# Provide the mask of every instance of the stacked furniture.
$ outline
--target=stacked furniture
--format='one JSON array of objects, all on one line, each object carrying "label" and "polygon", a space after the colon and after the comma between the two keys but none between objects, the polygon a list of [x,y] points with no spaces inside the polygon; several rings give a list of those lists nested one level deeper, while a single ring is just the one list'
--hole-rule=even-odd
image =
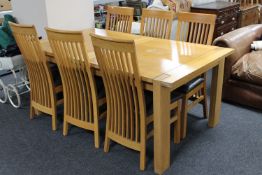
[{"label": "stacked furniture", "polygon": [[238,17],[240,10],[240,4],[238,3],[232,2],[216,1],[218,2],[213,2],[209,3],[196,5],[191,7],[191,11],[193,12],[200,13],[214,14],[218,16],[217,17],[214,35],[213,34],[213,39],[223,35],[236,29],[238,25]]},{"label": "stacked furniture", "polygon": [[[223,99],[229,101],[239,104],[257,108],[262,110],[262,76],[257,76],[258,74],[262,75],[262,69],[257,69],[261,63],[261,54],[256,60],[255,58],[256,62],[250,62],[248,65],[244,62],[238,62],[240,61],[244,61],[250,52],[251,48],[250,44],[251,45],[253,41],[261,39],[262,33],[262,25],[250,25],[252,26],[247,26],[234,31],[227,34],[223,36],[218,38],[214,41],[214,45],[231,48],[235,49],[235,53],[226,58],[224,74],[223,95]],[[242,73],[239,75],[232,73],[234,72],[232,68],[238,63],[239,64],[245,64],[245,67],[249,67],[248,73],[256,72],[256,76],[250,74],[247,76],[241,76]],[[251,57],[247,58],[251,60]],[[251,69],[255,67],[255,70]],[[239,70],[241,67],[238,66]],[[241,70],[237,71],[240,72]]]},{"label": "stacked furniture", "polygon": [[260,14],[259,10],[260,8],[258,4],[259,4],[258,0],[230,0],[234,2],[239,2],[240,4],[240,10],[239,21],[238,28],[246,26],[253,24],[257,24],[259,22]]}]

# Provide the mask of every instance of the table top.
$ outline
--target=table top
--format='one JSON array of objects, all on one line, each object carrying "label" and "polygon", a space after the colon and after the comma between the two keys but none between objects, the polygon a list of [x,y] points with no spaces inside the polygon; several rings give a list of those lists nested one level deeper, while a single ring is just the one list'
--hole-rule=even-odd
[{"label": "table top", "polygon": [[[171,40],[159,39],[148,37],[123,33],[110,31],[101,29],[89,29],[82,32],[93,33],[103,36],[120,39],[127,39],[134,40],[136,46],[137,52],[138,66],[142,80],[151,83],[156,79],[160,80],[166,86],[173,86],[175,82],[178,87],[183,82],[178,83],[179,80],[185,78],[185,77],[190,78],[194,73],[199,72],[199,69],[205,68],[209,65],[214,64],[220,61],[220,60],[233,53],[234,49],[202,45],[176,41]],[[88,37],[88,49],[89,60],[93,68],[99,68],[96,60],[95,55],[90,37]],[[42,40],[41,43],[42,48],[46,55],[53,58],[53,54],[48,42],[48,40]]]}]

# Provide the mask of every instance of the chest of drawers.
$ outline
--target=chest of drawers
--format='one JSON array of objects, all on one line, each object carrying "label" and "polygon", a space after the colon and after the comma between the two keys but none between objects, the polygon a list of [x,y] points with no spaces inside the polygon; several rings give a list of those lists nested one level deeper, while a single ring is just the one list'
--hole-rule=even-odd
[{"label": "chest of drawers", "polygon": [[238,18],[240,11],[240,4],[231,2],[217,1],[218,2],[214,2],[193,6],[191,7],[191,11],[195,13],[200,13],[213,14],[217,15],[217,17],[214,35],[213,38],[214,39],[227,33],[234,30],[238,27]]},{"label": "chest of drawers", "polygon": [[241,7],[241,9],[239,19],[239,27],[242,27],[253,24],[257,24],[259,21],[260,12],[259,11],[259,6],[257,5],[252,5],[248,6],[245,6]]}]

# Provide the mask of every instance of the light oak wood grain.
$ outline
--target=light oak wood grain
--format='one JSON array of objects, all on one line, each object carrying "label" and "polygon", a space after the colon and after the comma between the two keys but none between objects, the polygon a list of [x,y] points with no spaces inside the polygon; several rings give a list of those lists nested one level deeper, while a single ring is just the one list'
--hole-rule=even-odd
[{"label": "light oak wood grain", "polygon": [[93,71],[91,69],[87,48],[88,43],[86,39],[85,33],[78,31],[66,31],[58,30],[47,28],[46,30],[51,47],[57,64],[59,68],[59,70],[62,80],[64,96],[64,122],[63,135],[67,136],[68,132],[68,125],[70,124],[89,130],[94,131],[94,135],[95,147],[99,149],[99,119],[102,115],[105,116],[105,112],[99,112],[100,107],[106,102],[105,97],[99,99]]},{"label": "light oak wood grain", "polygon": [[172,24],[173,20],[173,13],[170,11],[155,10],[149,9],[143,9],[142,11],[141,24],[140,31],[140,35],[152,37],[156,38],[169,39],[170,39],[171,35]]},{"label": "light oak wood grain", "polygon": [[131,33],[132,21],[133,23],[134,8],[127,7],[109,6],[108,7],[107,11],[106,24],[106,28],[107,30],[116,31],[120,32]]},{"label": "light oak wood grain", "polygon": [[[154,119],[156,119],[154,122],[154,137],[158,138],[158,142],[154,142],[154,164],[155,172],[159,174],[163,174],[170,164],[170,154],[169,156],[170,141],[166,144],[168,142],[161,131],[167,131],[170,126],[170,122],[167,122],[166,118],[158,119],[162,117],[167,117],[167,110],[169,106],[162,108],[162,103],[167,105],[170,98],[169,93],[196,77],[201,75],[211,69],[215,68],[223,62],[226,57],[232,54],[234,50],[229,48],[219,48],[221,47],[202,45],[177,41],[166,40],[128,34],[98,29],[92,29],[85,32],[93,33],[100,36],[109,37],[113,39],[121,39],[134,40],[136,46],[137,62],[140,77],[145,87],[154,91]],[[220,111],[221,101],[221,93],[219,93],[222,89],[222,81],[220,85],[213,83],[215,84],[211,87],[214,88],[212,95],[215,95],[215,100],[213,100],[210,110],[212,110],[209,115],[209,127],[215,127],[218,123],[220,116],[214,113]],[[99,71],[99,67],[97,62],[95,56],[92,46],[87,46],[89,51],[88,54],[94,56],[89,58],[91,67]],[[52,56],[52,52],[49,45],[48,41],[42,41],[42,48],[48,56]],[[213,76],[214,83],[218,77],[223,77],[223,71],[215,71],[218,73]],[[153,81],[158,81],[156,82],[153,86]],[[54,61],[54,59],[49,59]]]},{"label": "light oak wood grain", "polygon": [[[186,13],[188,12],[182,13],[178,13],[178,27],[177,31],[176,40],[184,41],[192,43],[211,45],[214,32],[214,29],[216,21],[216,15],[209,14],[195,13]],[[190,110],[199,103],[201,103],[203,107],[203,114],[204,118],[207,118],[208,114],[207,96],[206,81],[207,81],[206,77],[206,73],[202,74],[204,75],[200,75],[204,78],[204,81],[196,87],[188,92],[184,94],[184,96],[182,100],[182,104],[181,137],[183,140],[186,136],[187,130],[187,115],[189,110]]]},{"label": "light oak wood grain", "polygon": [[31,91],[30,92],[30,119],[33,119],[33,117],[41,112],[48,114],[52,116],[52,130],[57,130],[57,111],[56,106],[63,103],[63,99],[59,100],[57,99],[56,94],[62,92],[62,88],[61,85],[56,87],[53,80],[54,80],[44,52],[43,51],[40,44],[36,30],[34,26],[21,25],[12,23],[9,23],[12,30],[17,43],[22,54],[27,67],[28,75],[29,78]]}]

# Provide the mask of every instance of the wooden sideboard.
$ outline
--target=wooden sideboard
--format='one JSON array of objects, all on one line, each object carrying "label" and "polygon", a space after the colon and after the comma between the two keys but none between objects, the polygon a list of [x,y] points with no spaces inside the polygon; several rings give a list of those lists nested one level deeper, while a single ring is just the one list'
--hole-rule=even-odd
[{"label": "wooden sideboard", "polygon": [[238,28],[246,26],[253,24],[261,23],[261,6],[262,0],[229,0],[227,1],[234,2],[239,2],[240,4],[240,10],[239,21]]},{"label": "wooden sideboard", "polygon": [[238,18],[240,11],[240,5],[241,4],[232,2],[216,1],[218,2],[213,2],[209,3],[196,5],[191,7],[191,12],[200,13],[214,14],[218,16],[217,17],[214,35],[213,38],[214,39],[225,34],[234,30],[238,27]]},{"label": "wooden sideboard", "polygon": [[242,6],[240,12],[239,19],[239,23],[238,27],[240,28],[241,27],[247,26],[253,24],[257,24],[259,22],[260,16],[259,6],[257,5],[250,5],[248,6]]}]

